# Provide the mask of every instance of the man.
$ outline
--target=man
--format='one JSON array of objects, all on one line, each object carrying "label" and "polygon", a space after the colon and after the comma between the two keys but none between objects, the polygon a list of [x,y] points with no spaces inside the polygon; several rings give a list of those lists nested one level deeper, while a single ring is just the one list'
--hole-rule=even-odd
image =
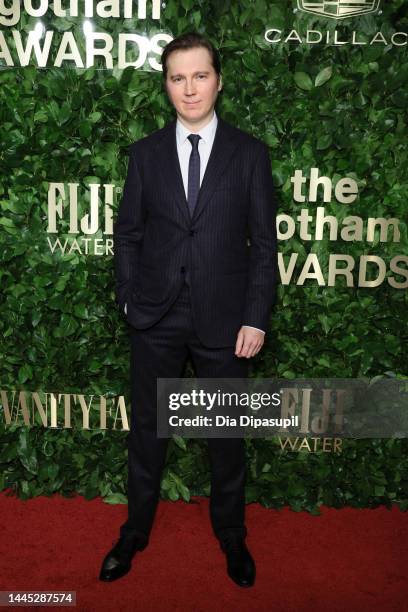
[{"label": "man", "polygon": [[[114,233],[117,300],[130,325],[131,353],[131,426],[128,438],[128,520],[121,527],[119,540],[103,561],[99,579],[107,581],[115,580],[129,571],[134,554],[147,546],[160,491],[160,481],[169,440],[157,437],[156,406],[156,383],[158,377],[178,378],[182,376],[186,358],[190,355],[198,377],[243,378],[248,376],[248,359],[257,354],[263,345],[275,292],[276,272],[276,250],[275,201],[268,150],[265,144],[217,117],[214,108],[222,83],[219,56],[212,44],[199,34],[189,33],[172,40],[162,53],[163,77],[167,94],[176,111],[177,119],[161,129],[131,145],[128,172]],[[240,586],[252,586],[255,579],[255,565],[245,543],[245,447],[243,439],[212,439],[208,440],[211,469],[210,516],[214,532],[226,557],[229,576]]]}]

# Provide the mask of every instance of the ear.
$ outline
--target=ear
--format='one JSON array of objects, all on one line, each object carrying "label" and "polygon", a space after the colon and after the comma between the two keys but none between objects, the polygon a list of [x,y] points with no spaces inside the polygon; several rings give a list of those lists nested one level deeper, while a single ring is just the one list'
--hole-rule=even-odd
[{"label": "ear", "polygon": [[219,91],[221,91],[223,86],[222,77],[221,73],[219,76],[218,92]]}]

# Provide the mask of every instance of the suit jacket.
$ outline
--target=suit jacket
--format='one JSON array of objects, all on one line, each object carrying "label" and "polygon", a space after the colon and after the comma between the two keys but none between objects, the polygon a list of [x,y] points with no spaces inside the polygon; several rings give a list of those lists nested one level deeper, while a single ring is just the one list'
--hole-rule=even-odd
[{"label": "suit jacket", "polygon": [[267,330],[270,312],[275,297],[277,272],[276,201],[267,146],[263,142],[218,118],[216,134],[192,219],[188,209],[177,152],[176,137],[176,120],[131,145],[126,179],[118,214],[114,227],[114,254],[117,302],[122,310],[127,302],[127,321],[137,329],[147,329],[156,323],[168,310],[176,298],[188,272],[194,321],[197,334],[204,345],[211,348],[234,346],[241,324]]}]

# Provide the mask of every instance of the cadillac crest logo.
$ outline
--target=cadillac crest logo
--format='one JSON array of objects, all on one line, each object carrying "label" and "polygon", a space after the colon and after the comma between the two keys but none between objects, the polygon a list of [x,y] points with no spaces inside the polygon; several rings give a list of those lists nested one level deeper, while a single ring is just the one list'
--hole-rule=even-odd
[{"label": "cadillac crest logo", "polygon": [[343,19],[349,17],[367,14],[375,12],[378,10],[381,0],[324,0],[316,1],[298,0],[298,8],[303,11],[336,19]]}]

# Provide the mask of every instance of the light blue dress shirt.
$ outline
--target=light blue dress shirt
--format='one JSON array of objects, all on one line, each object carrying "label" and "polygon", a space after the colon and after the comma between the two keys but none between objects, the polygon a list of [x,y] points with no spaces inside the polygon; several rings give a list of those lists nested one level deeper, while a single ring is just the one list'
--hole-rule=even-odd
[{"label": "light blue dress shirt", "polygon": [[[176,138],[177,150],[186,198],[188,193],[188,172],[189,162],[192,146],[191,142],[187,138],[192,132],[177,118],[176,127]],[[200,157],[200,187],[202,182],[213,144],[215,136],[218,120],[215,110],[210,121],[198,131],[193,133],[199,134],[201,137],[198,144],[198,149]],[[265,331],[251,326],[243,326],[248,328],[257,329],[263,333]],[[124,310],[127,314],[127,304],[125,304]]]}]

